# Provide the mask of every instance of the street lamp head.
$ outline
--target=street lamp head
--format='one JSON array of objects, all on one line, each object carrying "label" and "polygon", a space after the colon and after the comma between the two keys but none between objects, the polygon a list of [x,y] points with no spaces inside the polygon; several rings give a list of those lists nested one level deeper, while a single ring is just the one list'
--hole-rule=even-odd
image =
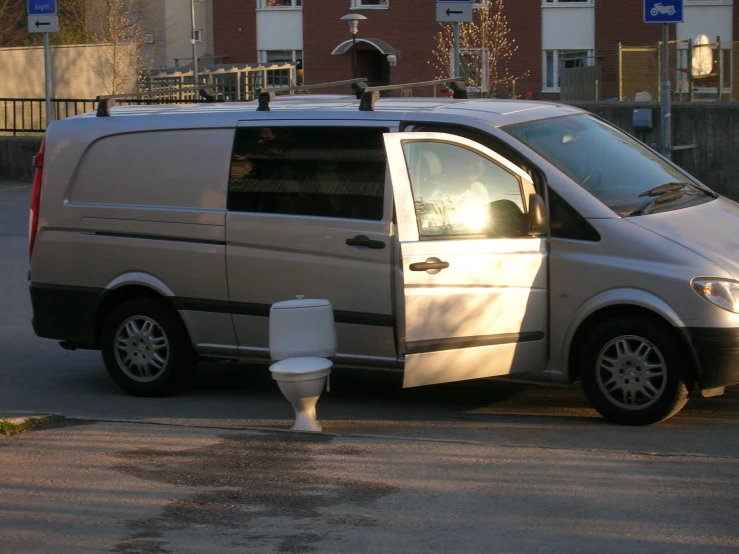
[{"label": "street lamp head", "polygon": [[360,14],[349,14],[342,17],[341,20],[349,21],[350,33],[355,36],[358,32],[358,25],[360,20],[365,20],[368,18]]}]

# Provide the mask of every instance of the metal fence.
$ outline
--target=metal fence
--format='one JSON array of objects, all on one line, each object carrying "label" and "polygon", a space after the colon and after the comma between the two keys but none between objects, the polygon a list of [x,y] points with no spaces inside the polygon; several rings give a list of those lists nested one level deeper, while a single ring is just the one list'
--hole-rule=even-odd
[{"label": "metal fence", "polygon": [[[46,131],[47,123],[45,99],[11,98],[0,98],[0,135],[9,135],[13,136],[42,134]],[[95,111],[99,101],[92,99],[51,99],[53,117],[54,121],[77,115]],[[116,100],[117,104],[128,105],[142,105],[176,103],[197,103],[203,101],[191,99],[161,99],[148,99]]]},{"label": "metal fence", "polygon": [[663,61],[662,42],[651,46],[633,47],[625,47],[618,43],[618,67],[617,98],[624,101],[661,100],[662,68],[664,63],[668,64],[670,78],[672,99],[676,101],[733,101],[739,98],[739,42],[723,41],[719,37],[713,42],[706,40],[669,41],[669,58]]}]

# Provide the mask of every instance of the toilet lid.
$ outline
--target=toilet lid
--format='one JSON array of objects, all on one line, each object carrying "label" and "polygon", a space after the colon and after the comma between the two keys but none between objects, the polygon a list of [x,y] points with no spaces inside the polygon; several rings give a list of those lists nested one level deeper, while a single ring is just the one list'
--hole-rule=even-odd
[{"label": "toilet lid", "polygon": [[270,366],[270,371],[274,373],[287,373],[296,375],[310,373],[318,371],[330,369],[334,363],[325,358],[311,357],[304,358],[291,358],[280,361]]}]

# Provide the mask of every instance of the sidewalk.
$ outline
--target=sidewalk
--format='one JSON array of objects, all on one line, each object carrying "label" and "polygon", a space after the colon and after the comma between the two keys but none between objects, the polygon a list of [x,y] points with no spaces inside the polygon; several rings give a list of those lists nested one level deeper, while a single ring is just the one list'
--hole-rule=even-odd
[{"label": "sidewalk", "polygon": [[[739,456],[669,455],[621,450],[545,447],[528,444],[526,428],[509,431],[510,442],[495,445],[449,440],[413,440],[405,437],[292,433],[283,429],[234,430],[154,424],[71,421],[0,440],[0,542],[3,553],[49,552],[62,553],[111,552],[139,553],[266,552],[639,552],[735,552],[739,548],[738,509]],[[706,467],[721,469],[707,475]]]}]

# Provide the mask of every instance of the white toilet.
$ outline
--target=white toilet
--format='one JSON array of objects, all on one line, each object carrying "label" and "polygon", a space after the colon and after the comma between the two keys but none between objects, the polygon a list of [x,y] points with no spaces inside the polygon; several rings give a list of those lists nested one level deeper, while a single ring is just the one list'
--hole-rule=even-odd
[{"label": "white toilet", "polygon": [[332,306],[328,300],[314,299],[299,299],[274,303],[270,311],[269,345],[271,358],[278,362],[270,366],[270,370],[281,391],[293,406],[297,419],[290,430],[303,431],[323,431],[316,417],[316,404],[325,385],[333,363],[325,358],[336,355],[336,334]]}]

